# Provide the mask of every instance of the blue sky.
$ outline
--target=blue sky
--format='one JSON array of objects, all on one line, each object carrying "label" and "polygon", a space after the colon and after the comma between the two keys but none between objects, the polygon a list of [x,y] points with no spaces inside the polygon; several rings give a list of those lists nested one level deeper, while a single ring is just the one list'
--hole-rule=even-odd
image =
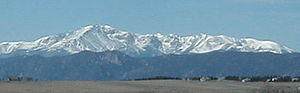
[{"label": "blue sky", "polygon": [[182,35],[190,35],[202,33],[217,35],[222,34],[240,38],[247,37],[251,37],[263,40],[270,40],[278,42],[293,49],[300,50],[300,0],[0,0],[0,42],[5,41],[27,41],[36,39],[42,36],[72,31],[86,25],[93,24],[109,24],[117,28],[131,32],[144,33],[154,33],[158,32],[167,34],[170,33],[174,33]]}]

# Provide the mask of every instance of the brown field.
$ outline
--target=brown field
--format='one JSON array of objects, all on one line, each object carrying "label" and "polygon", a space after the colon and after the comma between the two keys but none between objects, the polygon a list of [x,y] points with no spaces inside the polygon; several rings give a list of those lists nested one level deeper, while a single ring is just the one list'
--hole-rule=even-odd
[{"label": "brown field", "polygon": [[[211,81],[207,82],[191,81],[187,81],[165,80],[152,80],[148,81],[98,81],[100,82],[94,81],[58,81],[36,82],[0,82],[0,93],[259,93],[260,89],[266,86],[271,87],[279,88],[285,91],[295,91],[300,85],[300,83],[270,83],[260,82],[246,83],[231,81]],[[286,92],[284,93],[290,93]],[[294,92],[292,93],[298,93]]]}]

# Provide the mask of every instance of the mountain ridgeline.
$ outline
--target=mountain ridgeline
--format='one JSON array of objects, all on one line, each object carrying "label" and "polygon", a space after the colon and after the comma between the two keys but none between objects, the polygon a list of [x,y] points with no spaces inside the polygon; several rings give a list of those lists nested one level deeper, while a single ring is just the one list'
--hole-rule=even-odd
[{"label": "mountain ridgeline", "polygon": [[300,76],[300,54],[285,46],[272,41],[265,41],[248,38],[235,38],[222,35],[215,36],[211,35],[203,34],[184,36],[173,34],[166,35],[158,33],[154,34],[141,34],[122,31],[107,25],[88,25],[72,32],[46,36],[33,41],[23,42],[25,41],[15,42],[4,42],[0,43],[0,77],[20,76],[31,77],[41,80],[120,80],[127,79],[144,78],[156,76],[186,77],[209,76],[268,76],[283,75]]},{"label": "mountain ridgeline", "polygon": [[214,52],[202,54],[172,55],[167,55],[152,57],[147,57],[141,58],[131,57],[123,53],[115,51],[97,53],[93,52],[84,51],[73,55],[46,57],[37,55],[27,56],[16,56],[0,59],[0,76],[3,78],[11,76],[24,76],[36,78],[40,80],[119,80],[141,78],[157,76],[187,77],[208,76],[279,76],[283,76],[287,75],[292,76],[300,76],[300,54],[296,53],[286,54],[262,53],[232,52]]},{"label": "mountain ridgeline", "polygon": [[68,55],[78,53],[84,51],[102,52],[109,51],[118,51],[131,56],[142,57],[148,57],[165,55],[172,54],[190,54],[194,53],[198,54],[207,53],[215,51],[225,51],[248,52],[268,52],[277,54],[294,53],[295,51],[287,47],[272,41],[266,41],[258,40],[250,38],[235,38],[222,35],[218,35],[216,36],[204,34],[199,34],[187,36],[182,36],[174,34],[165,35],[160,33],[152,34],[141,34],[122,31],[112,27],[108,25],[90,25],[71,32],[54,35],[46,36],[38,39],[34,41],[26,42],[4,42],[0,43],[0,56],[30,55],[55,56]]}]

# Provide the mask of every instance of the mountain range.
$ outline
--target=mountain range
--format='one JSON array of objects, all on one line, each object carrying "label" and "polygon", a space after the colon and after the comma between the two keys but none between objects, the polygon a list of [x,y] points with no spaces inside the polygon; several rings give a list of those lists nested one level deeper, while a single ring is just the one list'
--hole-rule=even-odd
[{"label": "mountain range", "polygon": [[0,43],[0,55],[12,56],[15,55],[31,55],[36,54],[45,56],[68,55],[81,52],[82,51],[103,52],[106,51],[118,51],[131,56],[140,57],[144,57],[159,56],[169,54],[184,54],[197,53],[195,54],[207,53],[215,51],[225,51],[248,52],[269,52],[279,54],[289,53],[293,53],[295,51],[287,47],[271,41],[262,41],[250,38],[244,38],[240,39],[226,36],[222,35],[214,36],[205,34],[201,34],[188,36],[181,36],[174,34],[164,35],[159,33],[153,34],[142,34],[126,32],[119,30],[108,25],[90,25],[81,28],[72,32],[53,35],[43,37],[31,42],[4,42]]},{"label": "mountain range", "polygon": [[296,76],[300,76],[300,54],[287,47],[272,41],[266,41],[249,38],[235,38],[222,35],[217,36],[202,34],[186,36],[182,36],[174,34],[164,35],[159,33],[153,34],[141,34],[122,31],[115,28],[109,25],[88,25],[72,32],[64,33],[42,37],[34,41],[27,42],[23,41],[17,42],[4,42],[0,43],[0,78],[15,76],[19,76],[32,77],[41,80],[118,80],[142,78],[157,76],[186,77],[209,76]]}]

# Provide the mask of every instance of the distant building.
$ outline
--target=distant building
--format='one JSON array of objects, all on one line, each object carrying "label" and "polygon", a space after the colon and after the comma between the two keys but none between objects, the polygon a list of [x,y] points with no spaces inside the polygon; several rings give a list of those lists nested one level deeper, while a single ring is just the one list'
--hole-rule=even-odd
[{"label": "distant building", "polygon": [[200,80],[201,82],[210,81],[212,79],[209,77],[201,77]]},{"label": "distant building", "polygon": [[278,81],[279,78],[275,77],[273,78],[272,78],[270,82],[274,82]]},{"label": "distant building", "polygon": [[217,80],[220,81],[225,80],[225,77],[218,77]]},{"label": "distant building", "polygon": [[9,81],[22,81],[22,78],[18,77],[10,77],[6,80]]},{"label": "distant building", "polygon": [[247,78],[240,81],[243,82],[248,82],[252,80],[248,78]]},{"label": "distant building", "polygon": [[299,82],[300,80],[299,78],[292,78],[292,82]]}]

